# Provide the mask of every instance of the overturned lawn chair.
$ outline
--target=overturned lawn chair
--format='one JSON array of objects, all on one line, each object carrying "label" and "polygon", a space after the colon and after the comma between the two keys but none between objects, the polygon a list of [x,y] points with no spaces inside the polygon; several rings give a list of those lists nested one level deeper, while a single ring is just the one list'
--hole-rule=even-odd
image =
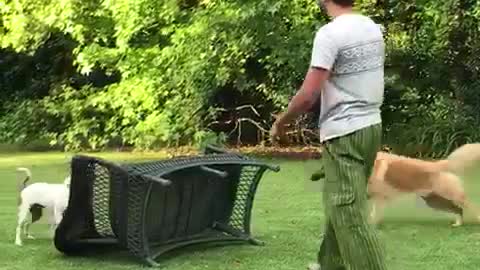
[{"label": "overturned lawn chair", "polygon": [[158,257],[169,251],[194,244],[207,243],[227,244],[232,243],[249,243],[255,245],[264,244],[252,237],[250,230],[251,210],[257,186],[266,169],[278,172],[279,168],[246,157],[239,154],[229,153],[209,145],[202,155],[139,163],[118,164],[94,157],[78,155],[72,159],[71,170],[71,193],[68,207],[61,222],[56,230],[54,242],[57,249],[67,255],[80,255],[98,248],[103,249],[107,246],[116,248],[125,249],[150,266],[158,266]]}]

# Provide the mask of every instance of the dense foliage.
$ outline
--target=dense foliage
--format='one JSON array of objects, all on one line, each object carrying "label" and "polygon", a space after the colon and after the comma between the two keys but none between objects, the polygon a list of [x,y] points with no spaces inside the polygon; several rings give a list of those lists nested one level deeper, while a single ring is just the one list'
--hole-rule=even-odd
[{"label": "dense foliage", "polygon": [[[221,130],[234,142],[241,137],[242,141],[258,143],[273,119],[271,114],[283,109],[300,83],[307,69],[315,30],[327,21],[313,1],[301,0],[165,0],[161,1],[141,0],[79,0],[45,1],[8,0],[0,3],[0,71],[0,86],[2,93],[0,119],[0,142],[25,143],[39,140],[71,149],[99,149],[110,146],[127,145],[142,149],[226,139]],[[402,1],[380,1],[358,0],[358,7],[387,28],[388,56],[386,103],[384,110],[385,129],[388,139],[405,150],[419,152],[437,152],[467,140],[478,140],[475,129],[479,122],[479,112],[474,110],[480,101],[475,93],[480,87],[477,81],[478,66],[480,4],[475,1],[448,0]]]},{"label": "dense foliage", "polygon": [[384,117],[388,125],[387,139],[398,146],[396,150],[408,153],[443,155],[458,145],[466,142],[480,141],[478,129],[480,122],[479,99],[477,94],[480,90],[479,78],[480,58],[476,57],[480,48],[480,1],[462,0],[430,1],[393,1],[388,16],[389,45],[388,72],[390,81],[386,93],[386,104],[384,110]]}]

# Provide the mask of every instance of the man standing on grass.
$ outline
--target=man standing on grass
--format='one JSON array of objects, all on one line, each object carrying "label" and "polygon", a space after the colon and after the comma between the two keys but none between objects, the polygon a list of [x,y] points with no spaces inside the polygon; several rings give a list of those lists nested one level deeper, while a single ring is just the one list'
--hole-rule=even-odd
[{"label": "man standing on grass", "polygon": [[335,270],[345,269],[358,270],[386,270],[383,246],[379,241],[373,227],[368,224],[365,208],[367,204],[366,191],[367,180],[372,170],[377,151],[380,150],[382,133],[380,108],[383,102],[384,88],[384,70],[385,48],[381,28],[370,19],[353,11],[354,0],[318,0],[320,5],[334,20],[319,29],[315,36],[310,67],[301,88],[290,102],[287,110],[278,117],[271,130],[271,134],[274,139],[284,135],[284,126],[310,109],[320,97],[321,110],[319,120],[320,138],[324,145],[323,160],[325,171],[325,180],[323,197],[326,214],[326,223],[324,237],[318,255],[318,263],[310,266],[309,269]]}]

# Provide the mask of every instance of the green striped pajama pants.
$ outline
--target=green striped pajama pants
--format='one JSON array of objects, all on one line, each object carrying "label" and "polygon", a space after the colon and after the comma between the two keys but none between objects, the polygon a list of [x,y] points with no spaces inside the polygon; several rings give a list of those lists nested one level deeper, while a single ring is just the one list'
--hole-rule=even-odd
[{"label": "green striped pajama pants", "polygon": [[318,255],[318,262],[323,270],[382,270],[387,269],[384,256],[384,247],[380,242],[373,227],[368,222],[366,210],[367,202],[367,182],[373,166],[377,151],[380,151],[382,128],[380,123],[357,131],[351,134],[325,142],[322,160],[325,172],[325,179],[323,197],[326,216],[326,223],[324,235]]}]

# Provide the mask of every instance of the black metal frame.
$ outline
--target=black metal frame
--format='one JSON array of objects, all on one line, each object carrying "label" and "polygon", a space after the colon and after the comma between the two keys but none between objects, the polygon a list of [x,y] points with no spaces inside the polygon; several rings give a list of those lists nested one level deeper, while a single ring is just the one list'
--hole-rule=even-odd
[{"label": "black metal frame", "polygon": [[[262,242],[252,237],[250,225],[253,203],[258,184],[266,170],[279,171],[279,167],[260,162],[239,154],[229,153],[220,148],[209,145],[204,151],[203,155],[194,157],[185,157],[166,160],[140,163],[118,164],[101,159],[79,155],[75,156],[72,161],[71,197],[63,219],[55,234],[55,245],[60,252],[72,255],[107,245],[128,249],[132,254],[141,259],[149,266],[159,266],[157,259],[166,252],[186,246],[203,243],[248,243],[261,246]],[[195,189],[203,191],[195,193]]]}]

